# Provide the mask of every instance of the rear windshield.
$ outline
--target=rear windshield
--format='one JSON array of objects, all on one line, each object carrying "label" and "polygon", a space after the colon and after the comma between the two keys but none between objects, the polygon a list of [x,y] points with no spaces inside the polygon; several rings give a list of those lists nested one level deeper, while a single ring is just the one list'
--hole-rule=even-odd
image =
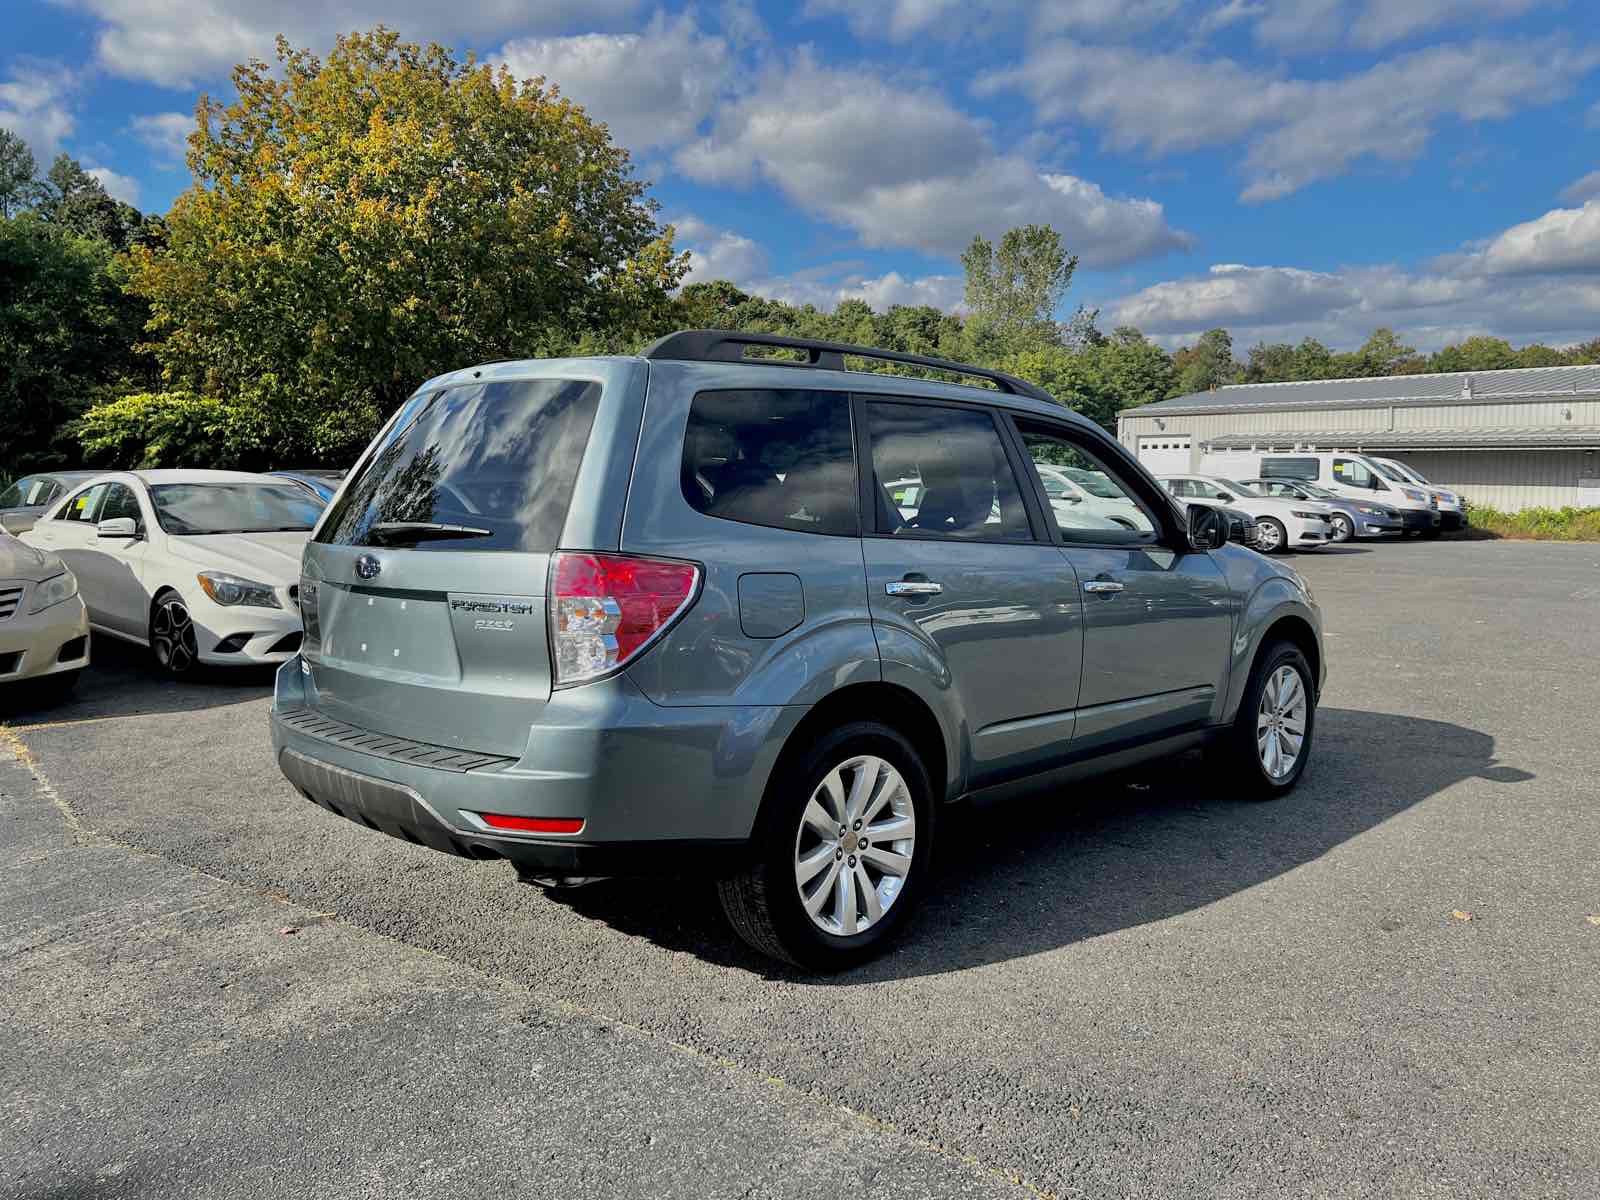
[{"label": "rear windshield", "polygon": [[414,550],[546,552],[555,549],[564,526],[580,462],[590,434],[602,389],[596,381],[545,379],[487,383],[451,388],[414,400],[335,503],[315,540],[322,543],[357,546],[400,546]]},{"label": "rear windshield", "polygon": [[150,495],[159,524],[168,535],[189,536],[229,533],[310,532],[324,504],[294,484],[225,483],[183,483],[150,486]]}]

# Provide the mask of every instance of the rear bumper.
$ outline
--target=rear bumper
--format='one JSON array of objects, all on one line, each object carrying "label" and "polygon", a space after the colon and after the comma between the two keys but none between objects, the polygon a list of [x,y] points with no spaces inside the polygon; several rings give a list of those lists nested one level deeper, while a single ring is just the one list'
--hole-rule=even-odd
[{"label": "rear bumper", "polygon": [[[556,693],[540,708],[523,753],[516,759],[390,738],[338,722],[317,723],[318,704],[296,657],[280,669],[270,723],[275,757],[284,774],[302,795],[337,814],[384,833],[453,854],[510,860],[526,872],[558,874],[670,874],[723,868],[742,859],[776,755],[805,710],[791,706],[664,708],[651,703],[624,675]],[[583,821],[575,834],[529,834],[490,829],[482,814]]]}]

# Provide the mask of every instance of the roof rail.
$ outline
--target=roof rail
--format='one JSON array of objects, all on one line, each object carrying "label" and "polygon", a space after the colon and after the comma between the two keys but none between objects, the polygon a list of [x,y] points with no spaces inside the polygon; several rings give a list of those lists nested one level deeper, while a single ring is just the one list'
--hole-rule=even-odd
[{"label": "roof rail", "polygon": [[[831,370],[845,370],[844,357],[851,356],[911,365],[988,380],[1003,392],[1058,403],[1041,387],[1002,372],[938,358],[876,348],[761,333],[709,330],[686,330],[664,336],[642,351],[642,357],[652,360],[745,362],[781,366],[807,366]],[[764,346],[805,351],[805,362],[768,358],[747,358],[744,351],[747,346]]]}]

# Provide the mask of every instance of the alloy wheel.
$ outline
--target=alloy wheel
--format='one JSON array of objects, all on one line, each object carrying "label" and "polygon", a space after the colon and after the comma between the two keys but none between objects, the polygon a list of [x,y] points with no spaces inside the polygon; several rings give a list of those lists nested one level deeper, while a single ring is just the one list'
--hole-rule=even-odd
[{"label": "alloy wheel", "polygon": [[1308,693],[1300,673],[1294,666],[1285,664],[1274,671],[1263,688],[1258,711],[1257,734],[1257,754],[1263,770],[1274,781],[1286,780],[1294,771],[1304,746],[1308,708]]},{"label": "alloy wheel", "polygon": [[845,760],[824,776],[804,809],[794,843],[794,877],[803,907],[817,929],[836,936],[851,936],[869,929],[886,915],[902,893],[913,859],[917,829],[911,792],[898,770],[886,760],[865,754]]},{"label": "alloy wheel", "polygon": [[197,649],[193,624],[185,605],[176,596],[166,598],[158,607],[151,623],[151,645],[158,664],[170,673],[181,674],[189,670],[197,660]]},{"label": "alloy wheel", "polygon": [[1257,528],[1258,549],[1263,553],[1271,553],[1280,548],[1284,539],[1284,534],[1276,522],[1269,518],[1258,521]]},{"label": "alloy wheel", "polygon": [[1332,518],[1331,540],[1336,543],[1342,543],[1350,540],[1354,536],[1353,524],[1350,518],[1342,514],[1335,514]]}]

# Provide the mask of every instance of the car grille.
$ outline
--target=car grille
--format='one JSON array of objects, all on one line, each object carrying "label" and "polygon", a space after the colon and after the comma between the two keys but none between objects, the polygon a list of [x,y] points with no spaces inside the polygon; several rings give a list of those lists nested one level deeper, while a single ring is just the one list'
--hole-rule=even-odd
[{"label": "car grille", "polygon": [[0,620],[4,620],[12,616],[20,606],[23,590],[23,586],[19,584],[0,584]]}]

